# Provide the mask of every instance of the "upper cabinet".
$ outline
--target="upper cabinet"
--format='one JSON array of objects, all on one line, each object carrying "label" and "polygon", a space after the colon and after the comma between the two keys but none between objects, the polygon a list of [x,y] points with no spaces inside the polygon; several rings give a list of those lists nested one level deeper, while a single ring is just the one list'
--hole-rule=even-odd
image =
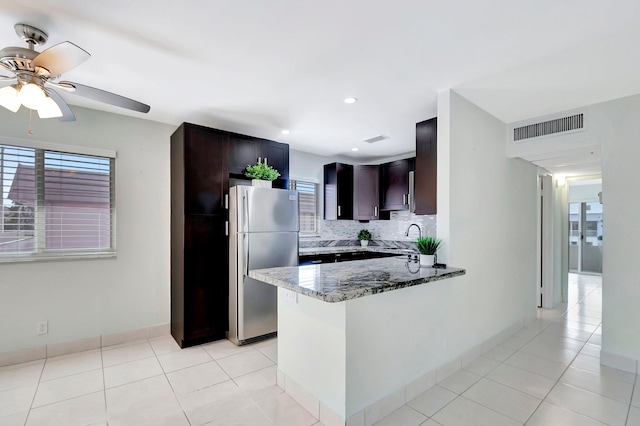
[{"label": "upper cabinet", "polygon": [[409,210],[411,202],[410,174],[414,169],[414,159],[410,158],[383,164],[380,167],[380,190],[381,210],[389,211],[396,210]]},{"label": "upper cabinet", "polygon": [[247,136],[234,134],[230,134],[229,139],[228,166],[229,173],[239,175],[243,174],[246,167],[251,164],[255,164],[261,156],[261,142],[259,139]]},{"label": "upper cabinet", "polygon": [[172,184],[172,206],[181,214],[222,214],[225,210],[223,200],[228,181],[226,165],[227,134],[216,130],[189,124],[183,124],[172,136],[171,154]]},{"label": "upper cabinet", "polygon": [[267,140],[263,140],[261,144],[261,153],[262,161],[271,166],[280,172],[281,176],[273,182],[273,187],[277,188],[288,189],[289,171],[289,145],[282,143]]},{"label": "upper cabinet", "polygon": [[358,220],[375,220],[379,219],[379,174],[380,166],[374,165],[356,165],[353,169],[353,219]]},{"label": "upper cabinet", "polygon": [[415,214],[422,215],[433,214],[437,214],[437,118],[433,118],[416,124],[416,157],[415,180]]},{"label": "upper cabinet", "polygon": [[354,168],[352,165],[339,163],[324,164],[324,220],[353,219],[353,178]]},{"label": "upper cabinet", "polygon": [[289,177],[289,147],[287,144],[236,134],[230,134],[229,139],[228,163],[229,173],[238,176],[242,175],[247,165],[255,164],[259,161],[264,162],[278,170],[281,176],[273,182],[273,187],[278,188],[287,188]]}]

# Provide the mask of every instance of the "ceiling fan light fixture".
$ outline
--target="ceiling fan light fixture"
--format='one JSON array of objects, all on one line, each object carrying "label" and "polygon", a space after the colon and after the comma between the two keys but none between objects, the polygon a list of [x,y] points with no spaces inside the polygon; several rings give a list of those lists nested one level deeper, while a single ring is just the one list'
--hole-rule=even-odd
[{"label": "ceiling fan light fixture", "polygon": [[38,110],[41,105],[45,102],[46,95],[41,87],[33,83],[29,83],[23,86],[22,86],[18,94],[18,99],[19,97],[21,103],[26,107],[33,110]]},{"label": "ceiling fan light fixture", "polygon": [[41,104],[37,111],[40,118],[53,118],[62,117],[63,114],[60,108],[54,100],[50,97],[46,96],[44,100]]},{"label": "ceiling fan light fixture", "polygon": [[0,105],[9,110],[13,112],[17,112],[21,105],[20,99],[18,97],[18,91],[15,86],[11,86],[3,87],[0,91]]}]

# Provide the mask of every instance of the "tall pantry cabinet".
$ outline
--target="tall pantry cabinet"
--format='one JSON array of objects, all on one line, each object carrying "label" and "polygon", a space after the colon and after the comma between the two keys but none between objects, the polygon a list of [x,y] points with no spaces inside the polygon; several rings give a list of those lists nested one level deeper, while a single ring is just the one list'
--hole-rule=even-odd
[{"label": "tall pantry cabinet", "polygon": [[237,182],[243,183],[242,168],[257,162],[260,157],[264,157],[265,147],[269,147],[268,158],[280,167],[281,178],[275,182],[274,187],[287,186],[289,165],[288,161],[289,147],[285,144],[227,132],[187,123],[183,123],[171,137],[171,334],[182,348],[227,337],[228,325],[229,300],[228,255],[228,215],[226,200],[229,190],[230,175]]}]

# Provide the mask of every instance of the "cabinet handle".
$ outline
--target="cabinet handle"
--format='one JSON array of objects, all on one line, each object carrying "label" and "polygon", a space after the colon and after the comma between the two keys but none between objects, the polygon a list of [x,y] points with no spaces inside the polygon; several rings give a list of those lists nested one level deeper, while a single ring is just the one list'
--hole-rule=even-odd
[{"label": "cabinet handle", "polygon": [[265,157],[264,160],[264,164],[267,165],[267,157]]},{"label": "cabinet handle", "polygon": [[228,236],[229,236],[229,222],[227,221],[225,221],[225,235]]},{"label": "cabinet handle", "polygon": [[338,205],[337,212],[338,217],[342,216],[341,215],[341,207],[342,206]]},{"label": "cabinet handle", "polygon": [[415,202],[415,173],[416,172],[413,171],[409,172],[409,194],[408,198],[409,210],[412,213],[414,213],[416,209]]},{"label": "cabinet handle", "polygon": [[377,217],[378,215],[378,207],[376,206],[374,206],[374,217]]},{"label": "cabinet handle", "polygon": [[229,206],[228,208],[229,195],[227,194],[225,194],[224,199],[224,208],[228,210]]},{"label": "cabinet handle", "polygon": [[260,163],[262,162],[262,157],[258,157],[258,158],[257,162]]},{"label": "cabinet handle", "polygon": [[408,194],[403,194],[403,205],[409,204],[407,202],[407,198]]}]

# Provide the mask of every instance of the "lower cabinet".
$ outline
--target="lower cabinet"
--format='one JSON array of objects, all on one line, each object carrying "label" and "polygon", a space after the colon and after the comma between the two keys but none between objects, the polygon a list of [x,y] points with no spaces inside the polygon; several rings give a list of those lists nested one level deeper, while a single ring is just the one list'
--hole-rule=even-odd
[{"label": "lower cabinet", "polygon": [[350,252],[328,253],[319,254],[299,255],[299,266],[302,266],[315,264],[340,262],[356,260],[361,260],[388,257],[399,256],[398,254],[381,252],[367,251],[354,251]]},{"label": "lower cabinet", "polygon": [[171,291],[172,303],[171,332],[182,348],[213,340],[225,338],[228,327],[228,242],[224,231],[226,218],[222,215],[186,215],[184,219],[184,250],[181,259],[173,259]]}]

